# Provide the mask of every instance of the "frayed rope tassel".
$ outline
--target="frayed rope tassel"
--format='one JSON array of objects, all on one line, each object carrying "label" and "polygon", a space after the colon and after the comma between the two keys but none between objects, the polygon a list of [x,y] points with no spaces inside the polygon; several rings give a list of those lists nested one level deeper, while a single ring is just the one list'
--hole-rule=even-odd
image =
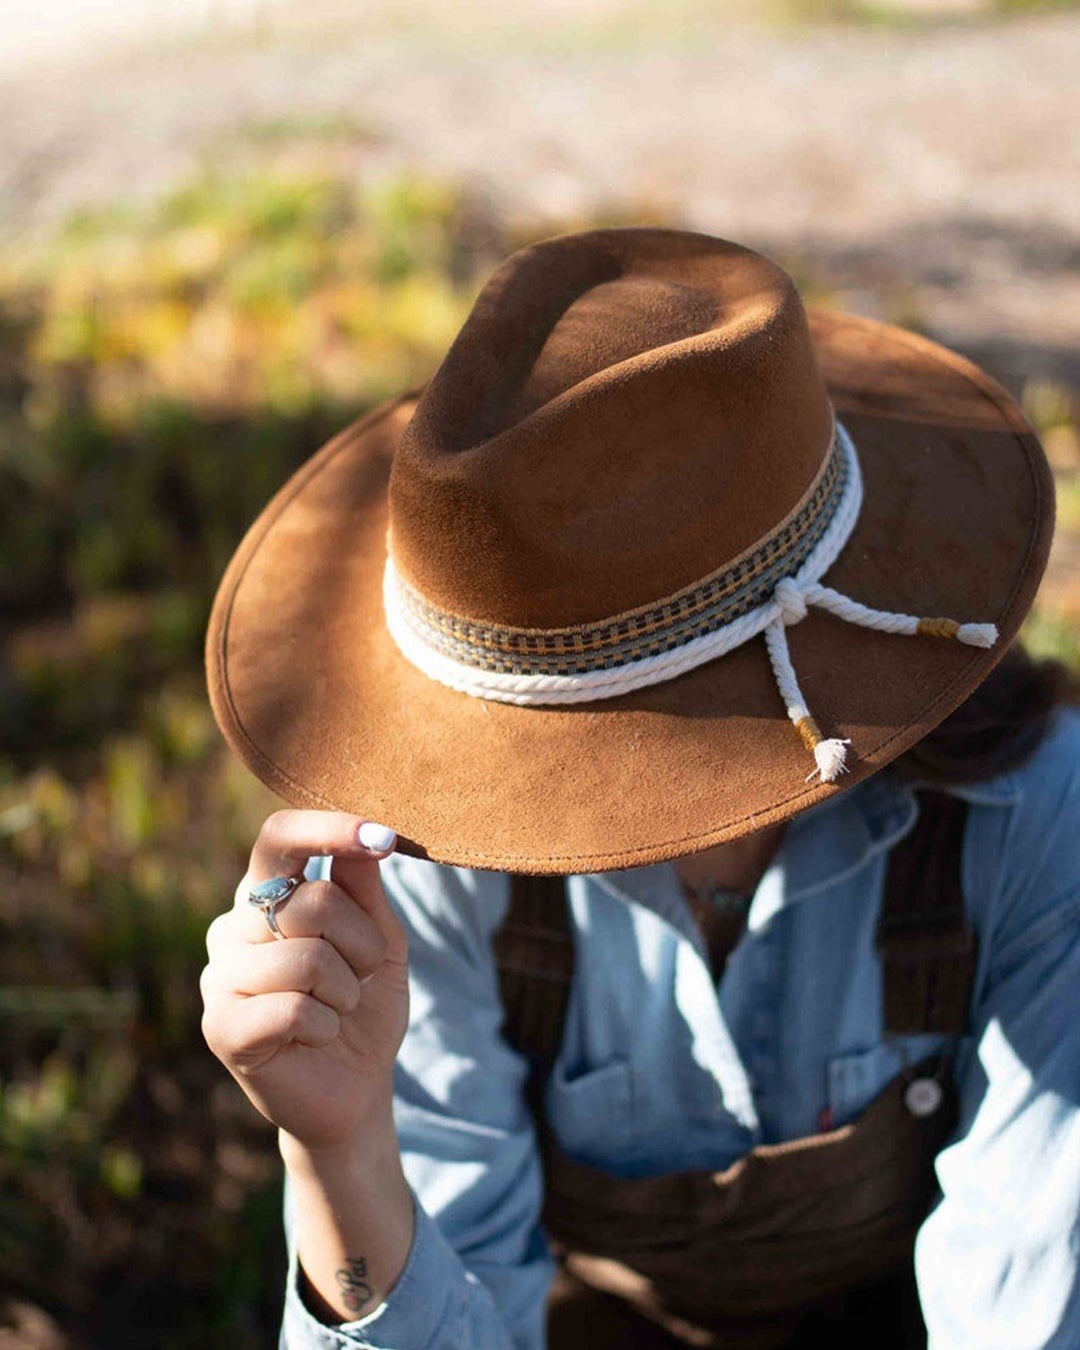
[{"label": "frayed rope tassel", "polygon": [[823,781],[832,782],[842,773],[847,771],[846,758],[849,740],[837,738],[824,738],[803,699],[790,657],[785,631],[785,620],[781,617],[771,622],[764,631],[764,637],[779,690],[789,717],[808,749],[813,753],[816,766],[807,776],[807,781],[819,773]]},{"label": "frayed rope tassel", "polygon": [[979,648],[991,648],[999,637],[996,625],[985,623],[962,623],[946,618],[926,618],[872,609],[816,582],[801,589],[790,577],[778,582],[773,596],[780,612],[763,631],[778,688],[789,717],[807,748],[812,751],[817,767],[807,775],[807,781],[819,774],[823,781],[832,782],[848,770],[846,762],[849,739],[823,737],[803,698],[790,656],[785,628],[805,618],[809,604],[824,609],[842,619],[874,630],[909,636],[930,636],[956,640]]}]

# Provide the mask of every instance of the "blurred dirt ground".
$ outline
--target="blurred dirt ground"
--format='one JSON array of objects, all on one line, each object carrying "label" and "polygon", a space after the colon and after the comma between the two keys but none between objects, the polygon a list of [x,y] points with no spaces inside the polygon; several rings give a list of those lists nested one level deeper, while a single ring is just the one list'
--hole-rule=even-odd
[{"label": "blurred dirt ground", "polygon": [[935,324],[957,337],[1028,341],[1041,348],[1074,346],[1080,326],[1080,88],[1080,14],[1068,10],[1020,17],[901,21],[910,6],[892,9],[892,22],[834,24],[746,21],[747,6],[697,0],[617,4],[609,0],[546,0],[513,12],[490,1],[398,0],[348,8],[314,4],[265,6],[262,20],[228,22],[228,4],[220,25],[125,49],[123,54],[49,61],[44,54],[0,73],[0,230],[35,228],[74,206],[156,191],[247,141],[295,158],[314,151],[364,175],[403,167],[475,185],[504,213],[555,222],[598,209],[653,211],[711,232],[817,258],[852,285],[906,287]]},{"label": "blurred dirt ground", "polygon": [[482,196],[502,218],[556,229],[578,217],[673,222],[746,242],[803,266],[847,307],[913,324],[985,363],[1015,389],[1033,377],[1080,385],[1080,13],[1072,6],[949,0],[902,0],[877,5],[818,0],[540,0],[513,10],[492,0],[372,0],[362,8],[335,0],[227,0],[182,8],[168,0],[143,0],[121,52],[37,42],[23,61],[0,64],[0,238],[37,230],[75,207],[152,193],[247,150],[280,163],[316,162],[365,179],[407,170],[462,183]]}]

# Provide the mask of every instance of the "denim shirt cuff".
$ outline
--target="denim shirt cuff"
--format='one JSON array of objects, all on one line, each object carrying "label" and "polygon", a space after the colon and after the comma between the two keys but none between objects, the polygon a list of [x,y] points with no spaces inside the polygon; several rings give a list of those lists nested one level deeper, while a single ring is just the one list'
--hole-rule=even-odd
[{"label": "denim shirt cuff", "polygon": [[448,1311],[459,1306],[466,1275],[458,1257],[414,1195],[415,1232],[405,1266],[386,1300],[364,1318],[330,1327],[311,1314],[300,1294],[298,1262],[295,1246],[291,1250],[284,1313],[279,1350],[408,1350],[424,1350],[448,1330]]}]

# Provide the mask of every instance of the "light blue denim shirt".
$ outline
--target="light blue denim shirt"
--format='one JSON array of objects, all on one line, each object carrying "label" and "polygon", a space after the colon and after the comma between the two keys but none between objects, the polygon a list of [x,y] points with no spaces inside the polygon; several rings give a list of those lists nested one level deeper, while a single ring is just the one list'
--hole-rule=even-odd
[{"label": "light blue denim shirt", "polygon": [[[947,1043],[934,1036],[886,1038],[882,1030],[880,965],[873,942],[889,848],[912,828],[917,810],[912,790],[886,771],[796,817],[755,893],[745,933],[717,990],[670,864],[569,879],[578,961],[563,1042],[547,1093],[547,1114],[564,1149],[585,1162],[630,1176],[693,1168],[722,1169],[756,1145],[817,1132],[826,1107],[836,1125],[852,1120],[904,1066]],[[915,1270],[932,1350],[1079,1350],[1080,1334],[1080,715],[1069,710],[1023,768],[959,792],[970,801],[961,876],[980,949],[969,1034],[953,1044],[961,1110],[958,1128],[936,1163],[940,1194],[918,1235]],[[412,1018],[396,1070],[396,1119],[418,1221],[406,1268],[385,1304],[361,1320],[331,1330],[309,1314],[298,1297],[293,1251],[281,1343],[290,1350],[537,1350],[544,1345],[544,1304],[553,1268],[539,1220],[542,1182],[532,1123],[522,1095],[526,1066],[499,1036],[502,1014],[490,941],[509,900],[507,877],[393,857],[383,867],[385,885],[410,937]]]}]

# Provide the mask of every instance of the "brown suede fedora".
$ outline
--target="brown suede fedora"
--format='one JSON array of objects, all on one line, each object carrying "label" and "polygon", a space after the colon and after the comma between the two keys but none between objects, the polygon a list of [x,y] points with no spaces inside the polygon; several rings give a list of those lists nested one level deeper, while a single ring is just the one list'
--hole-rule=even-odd
[{"label": "brown suede fedora", "polygon": [[262,781],[296,806],[341,808],[393,826],[405,850],[457,865],[534,872],[585,872],[639,865],[697,851],[784,819],[878,770],[930,731],[984,679],[1022,623],[1045,565],[1053,526],[1053,482],[1038,442],[1010,396],[965,359],[908,331],[839,313],[806,311],[789,275],[758,253],[702,234],[640,227],[561,235],[520,250],[497,268],[432,380],[348,427],[285,484],[246,534],[219,587],[208,632],[207,665],[213,710],[229,743]]}]

